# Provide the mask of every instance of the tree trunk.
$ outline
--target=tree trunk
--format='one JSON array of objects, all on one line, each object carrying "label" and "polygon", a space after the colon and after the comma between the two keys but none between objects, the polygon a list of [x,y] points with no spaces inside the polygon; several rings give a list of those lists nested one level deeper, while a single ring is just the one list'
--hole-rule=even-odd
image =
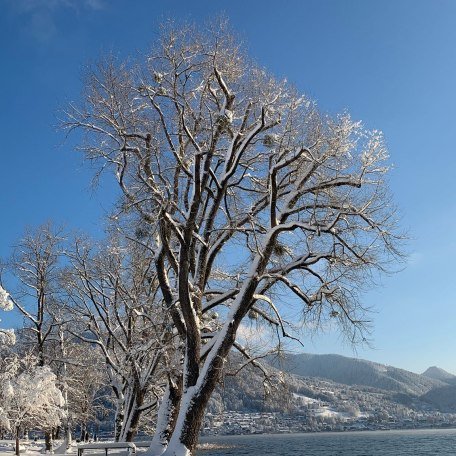
[{"label": "tree trunk", "polygon": [[117,414],[119,422],[116,421],[116,441],[121,441],[132,442],[137,433],[138,427],[142,411],[141,407],[143,406],[144,402],[145,393],[144,389],[136,383],[127,387],[122,396],[123,400],[122,405],[118,407],[122,412]]},{"label": "tree trunk", "polygon": [[48,452],[52,452],[52,432],[50,431],[46,431],[45,434],[45,451]]},{"label": "tree trunk", "polygon": [[210,397],[210,393],[205,395],[195,395],[193,386],[182,396],[182,403],[177,420],[175,428],[166,450],[162,456],[186,456],[190,454],[194,454],[198,440],[200,430],[206,407]]},{"label": "tree trunk", "polygon": [[182,386],[169,383],[159,407],[156,428],[152,442],[150,447],[145,454],[145,456],[158,456],[165,452],[172,434],[175,428],[179,410],[179,406],[182,395]]},{"label": "tree trunk", "polygon": [[15,452],[16,456],[19,456],[20,454],[20,428],[18,427],[16,428],[15,445]]},{"label": "tree trunk", "polygon": [[124,392],[122,396],[123,397],[122,412],[122,421],[120,424],[120,430],[118,438],[118,441],[125,441],[130,442],[136,433],[136,429],[141,413],[138,409],[138,404],[141,405],[142,401],[141,393],[136,385],[129,385]]},{"label": "tree trunk", "polygon": [[115,421],[115,434],[114,436],[115,442],[119,442],[121,438],[123,424],[124,418],[124,413],[122,404],[119,401],[116,412]]},{"label": "tree trunk", "polygon": [[139,421],[141,415],[141,411],[136,406],[131,415],[132,415],[130,421],[130,425],[128,430],[126,430],[126,436],[125,441],[128,442],[132,442],[137,433]]},{"label": "tree trunk", "polygon": [[[210,375],[200,387],[196,386],[190,387],[183,395],[180,402],[180,406],[170,410],[172,412],[168,415],[171,419],[174,412],[178,411],[177,420],[174,414],[173,425],[174,429],[169,429],[170,421],[164,431],[160,431],[158,422],[156,431],[150,448],[147,452],[147,456],[188,456],[194,453],[198,440],[200,430],[207,404],[217,383],[218,377],[217,373]],[[222,364],[220,357],[216,364]],[[159,410],[166,415],[166,410]],[[170,405],[168,401],[168,410]]]},{"label": "tree trunk", "polygon": [[72,441],[71,431],[69,427],[63,427],[62,430],[64,435],[64,439],[62,443],[54,452],[54,454],[65,454],[67,451],[71,446],[71,439]]},{"label": "tree trunk", "polygon": [[69,448],[71,446],[72,442],[72,434],[71,429],[69,424],[68,423],[66,430],[66,434],[65,436],[67,448]]},{"label": "tree trunk", "polygon": [[230,322],[226,327],[224,337],[220,334],[220,339],[218,344],[208,356],[197,381],[196,385],[189,387],[184,393],[181,400],[176,424],[167,448],[162,456],[186,456],[194,454],[198,442],[199,434],[207,405],[220,377],[224,362],[235,340],[237,325],[234,318],[234,323]]},{"label": "tree trunk", "polygon": [[83,426],[81,423],[80,432],[80,439],[79,437],[80,442],[84,442],[85,438],[85,431],[86,427],[85,423]]},{"label": "tree trunk", "polygon": [[123,414],[120,414],[120,413],[116,415],[115,426],[115,433],[114,438],[115,442],[119,442],[121,438],[122,430]]}]

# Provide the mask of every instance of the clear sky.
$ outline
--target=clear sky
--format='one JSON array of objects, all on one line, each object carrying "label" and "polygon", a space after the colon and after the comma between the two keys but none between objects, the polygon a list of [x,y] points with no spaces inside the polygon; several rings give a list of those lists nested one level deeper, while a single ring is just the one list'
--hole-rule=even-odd
[{"label": "clear sky", "polygon": [[[391,177],[391,186],[402,215],[402,226],[409,231],[411,238],[408,247],[410,258],[404,271],[384,280],[382,287],[365,294],[364,304],[374,306],[372,348],[358,348],[358,356],[419,372],[435,364],[456,374],[456,285],[454,260],[456,249],[455,229],[456,109],[456,2],[452,0],[317,0],[273,1],[267,0],[193,1],[123,0],[0,0],[2,12],[0,19],[0,165],[1,179],[0,202],[0,256],[5,257],[26,226],[35,226],[49,220],[98,235],[101,217],[109,210],[114,186],[107,183],[94,192],[90,187],[91,171],[56,128],[59,108],[79,96],[84,65],[107,51],[136,56],[155,39],[160,21],[169,18],[199,22],[223,13],[241,37],[253,57],[277,76],[285,76],[301,90],[317,100],[322,111],[336,112],[346,109],[368,126],[384,131],[395,168]],[[332,332],[304,341],[306,352],[354,355]],[[14,317],[4,313],[2,325],[15,324]]]}]

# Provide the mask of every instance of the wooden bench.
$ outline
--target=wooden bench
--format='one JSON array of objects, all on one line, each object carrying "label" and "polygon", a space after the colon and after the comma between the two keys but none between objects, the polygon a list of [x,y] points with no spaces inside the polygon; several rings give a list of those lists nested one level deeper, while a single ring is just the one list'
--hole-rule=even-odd
[{"label": "wooden bench", "polygon": [[137,449],[138,448],[149,448],[151,444],[151,441],[135,441],[134,443]]},{"label": "wooden bench", "polygon": [[127,449],[127,454],[129,455],[136,454],[136,445],[131,442],[99,442],[95,443],[82,444],[78,445],[78,456],[82,456],[85,449],[86,450],[97,450],[104,449],[106,456],[108,455],[108,449],[116,449],[123,448]]}]

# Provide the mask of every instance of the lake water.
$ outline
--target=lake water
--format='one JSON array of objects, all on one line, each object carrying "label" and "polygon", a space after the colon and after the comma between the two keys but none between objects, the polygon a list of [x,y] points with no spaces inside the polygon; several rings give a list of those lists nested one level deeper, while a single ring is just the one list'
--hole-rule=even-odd
[{"label": "lake water", "polygon": [[448,430],[421,430],[399,431],[386,431],[331,433],[293,434],[215,437],[202,439],[201,443],[220,445],[222,448],[202,450],[198,451],[200,456],[250,455],[255,456],[372,456],[417,456],[456,455],[456,429]]}]

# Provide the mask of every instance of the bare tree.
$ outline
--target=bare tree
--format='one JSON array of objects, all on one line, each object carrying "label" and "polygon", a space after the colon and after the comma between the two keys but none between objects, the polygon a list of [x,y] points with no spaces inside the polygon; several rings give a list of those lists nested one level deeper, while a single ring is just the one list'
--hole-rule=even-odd
[{"label": "bare tree", "polygon": [[63,285],[67,293],[70,314],[74,316],[72,333],[82,341],[99,348],[99,353],[105,361],[106,373],[115,398],[115,441],[131,441],[136,434],[140,418],[143,413],[156,409],[166,381],[165,371],[171,376],[172,368],[164,369],[172,360],[172,346],[173,336],[170,330],[168,313],[164,311],[161,300],[156,300],[158,285],[150,253],[144,251],[137,243],[123,242],[117,237],[111,239],[108,245],[98,249],[86,241],[76,240],[74,248],[66,253],[72,265],[64,275]]},{"label": "bare tree", "polygon": [[388,171],[388,156],[381,132],[367,130],[347,114],[335,116],[321,115],[312,101],[296,92],[286,81],[278,81],[243,56],[239,46],[223,27],[217,26],[205,35],[191,27],[167,28],[150,54],[137,64],[119,63],[112,58],[99,64],[87,77],[83,103],[69,107],[65,127],[83,131],[86,137],[80,148],[103,169],[111,169],[124,195],[121,211],[137,214],[148,228],[160,292],[183,344],[182,389],[170,388],[162,400],[154,442],[148,454],[184,455],[194,452],[204,411],[231,348],[235,347],[250,361],[250,355],[235,338],[243,319],[251,313],[275,326],[280,337],[290,335],[282,314],[292,300],[301,302],[303,319],[321,323],[325,318],[336,320],[356,338],[363,335],[363,309],[357,292],[370,281],[374,272],[383,270],[398,255],[395,214],[384,179]]},{"label": "bare tree", "polygon": [[[34,229],[29,229],[15,247],[13,255],[9,262],[7,271],[13,278],[9,288],[11,301],[24,317],[25,325],[22,333],[23,343],[27,340],[32,348],[37,360],[37,366],[42,367],[49,365],[49,359],[46,359],[46,348],[48,340],[56,324],[50,309],[51,305],[58,300],[58,289],[59,263],[63,239],[61,231],[53,228],[49,223]],[[51,451],[51,432],[46,430],[45,436],[46,444],[46,450]],[[5,279],[0,278],[0,283]]]},{"label": "bare tree", "polygon": [[37,358],[38,365],[43,366],[50,363],[46,358],[46,343],[55,327],[55,322],[50,308],[58,299],[58,280],[63,238],[61,232],[47,224],[39,227],[35,230],[29,229],[15,247],[13,255],[8,264],[9,268],[5,272],[12,275],[10,290],[11,294],[9,298],[16,308],[23,315],[25,322],[25,332],[29,333],[29,339]]},{"label": "bare tree", "polygon": [[[67,425],[70,430],[79,427],[81,434],[81,440],[84,440],[84,435],[88,428],[89,423],[95,423],[99,416],[106,415],[108,411],[106,405],[108,401],[109,390],[106,386],[108,381],[103,359],[100,358],[98,350],[94,347],[82,343],[77,339],[72,338],[65,341],[65,350],[62,366],[64,369],[61,373],[64,386],[63,391],[64,397],[66,396],[68,413],[67,420]],[[64,443],[68,446],[71,442],[69,441]]]},{"label": "bare tree", "polygon": [[46,349],[46,356],[49,360],[49,364],[56,376],[65,402],[64,411],[64,417],[60,425],[55,431],[54,437],[58,440],[62,432],[64,439],[63,443],[55,450],[55,454],[64,454],[71,446],[73,436],[72,432],[78,427],[84,435],[89,424],[96,422],[98,415],[106,415],[104,404],[108,403],[106,382],[108,381],[104,367],[104,362],[98,350],[92,345],[85,344],[71,334],[77,324],[74,319],[74,315],[64,306],[60,303],[59,307],[51,310],[58,325],[56,329],[47,340]]}]

